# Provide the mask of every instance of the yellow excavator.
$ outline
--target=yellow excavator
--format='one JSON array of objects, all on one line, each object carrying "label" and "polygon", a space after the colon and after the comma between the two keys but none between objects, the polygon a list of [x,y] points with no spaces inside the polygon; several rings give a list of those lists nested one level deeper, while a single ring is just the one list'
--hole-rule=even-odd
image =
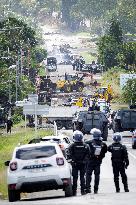
[{"label": "yellow excavator", "polygon": [[57,86],[55,87],[61,91],[66,92],[73,92],[74,90],[78,92],[82,92],[84,87],[84,83],[82,82],[83,78],[84,77],[79,77],[76,75],[74,75],[66,74],[64,79],[59,79],[56,84]]},{"label": "yellow excavator", "polygon": [[113,90],[111,85],[110,84],[106,87],[102,87],[98,88],[98,89],[95,93],[95,97],[99,98],[104,99],[108,102],[110,102],[113,98]]}]

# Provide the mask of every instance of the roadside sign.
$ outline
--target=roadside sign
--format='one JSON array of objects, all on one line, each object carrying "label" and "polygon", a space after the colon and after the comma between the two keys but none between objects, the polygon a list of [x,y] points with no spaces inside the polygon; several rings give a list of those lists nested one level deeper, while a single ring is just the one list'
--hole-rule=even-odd
[{"label": "roadside sign", "polygon": [[26,115],[44,115],[42,114],[46,115],[49,114],[49,107],[44,105],[33,104],[31,105],[24,105],[23,108],[23,114]]},{"label": "roadside sign", "polygon": [[136,77],[136,73],[132,74],[120,74],[120,85],[121,89],[124,87],[129,79],[135,79]]},{"label": "roadside sign", "polygon": [[15,104],[17,107],[23,107],[25,105],[32,105],[32,102],[28,101],[16,101]]},{"label": "roadside sign", "polygon": [[36,94],[28,94],[28,101],[35,103],[39,104],[38,103],[38,95]]}]

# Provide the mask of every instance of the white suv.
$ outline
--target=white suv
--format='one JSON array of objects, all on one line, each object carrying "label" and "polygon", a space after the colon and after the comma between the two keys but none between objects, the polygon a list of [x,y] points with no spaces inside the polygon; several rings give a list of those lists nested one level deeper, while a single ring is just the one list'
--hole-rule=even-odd
[{"label": "white suv", "polygon": [[58,143],[58,144],[60,147],[65,157],[66,155],[66,153],[65,152],[68,147],[69,146],[71,142],[69,137],[63,134],[59,134],[58,136],[50,135],[52,136],[47,136],[40,138],[33,138],[29,143],[29,144],[41,142],[47,142],[51,141],[49,142],[54,142]]},{"label": "white suv", "polygon": [[13,154],[11,161],[4,162],[7,167],[8,165],[7,175],[8,193],[9,201],[11,202],[15,201],[20,200],[20,192],[32,192],[48,190],[59,189],[63,189],[66,197],[72,196],[72,183],[71,168],[69,164],[66,160],[58,144],[50,142],[46,142],[44,143],[40,143],[23,145],[15,148]]}]

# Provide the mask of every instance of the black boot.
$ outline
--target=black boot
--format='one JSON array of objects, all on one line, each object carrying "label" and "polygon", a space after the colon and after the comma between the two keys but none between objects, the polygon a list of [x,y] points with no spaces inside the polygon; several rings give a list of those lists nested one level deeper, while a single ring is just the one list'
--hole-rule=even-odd
[{"label": "black boot", "polygon": [[115,182],[116,192],[119,193],[120,191],[119,182],[117,182],[119,181]]},{"label": "black boot", "polygon": [[128,185],[126,181],[124,184],[124,190],[125,192],[129,192]]},{"label": "black boot", "polygon": [[91,193],[91,189],[86,189],[86,193]]},{"label": "black boot", "polygon": [[73,196],[76,196],[77,195],[77,191],[75,190],[73,190]]},{"label": "black boot", "polygon": [[97,194],[98,192],[98,188],[94,187],[94,194]]},{"label": "black boot", "polygon": [[98,186],[96,185],[94,185],[94,194],[97,194],[98,192]]},{"label": "black boot", "polygon": [[85,190],[81,190],[81,195],[85,195],[86,194]]},{"label": "black boot", "polygon": [[120,191],[120,189],[118,188],[116,188],[116,192],[119,193]]},{"label": "black boot", "polygon": [[125,192],[129,192],[128,186],[124,186],[124,190]]}]

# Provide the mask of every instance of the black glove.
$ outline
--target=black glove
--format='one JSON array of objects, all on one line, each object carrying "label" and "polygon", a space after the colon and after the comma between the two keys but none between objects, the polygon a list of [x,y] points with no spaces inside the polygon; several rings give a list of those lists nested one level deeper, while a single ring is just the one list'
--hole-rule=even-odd
[{"label": "black glove", "polygon": [[127,169],[128,165],[125,164],[125,169]]},{"label": "black glove", "polygon": [[126,170],[129,165],[129,162],[125,162],[125,168]]},{"label": "black glove", "polygon": [[67,159],[68,163],[71,163],[72,161],[72,159]]}]

